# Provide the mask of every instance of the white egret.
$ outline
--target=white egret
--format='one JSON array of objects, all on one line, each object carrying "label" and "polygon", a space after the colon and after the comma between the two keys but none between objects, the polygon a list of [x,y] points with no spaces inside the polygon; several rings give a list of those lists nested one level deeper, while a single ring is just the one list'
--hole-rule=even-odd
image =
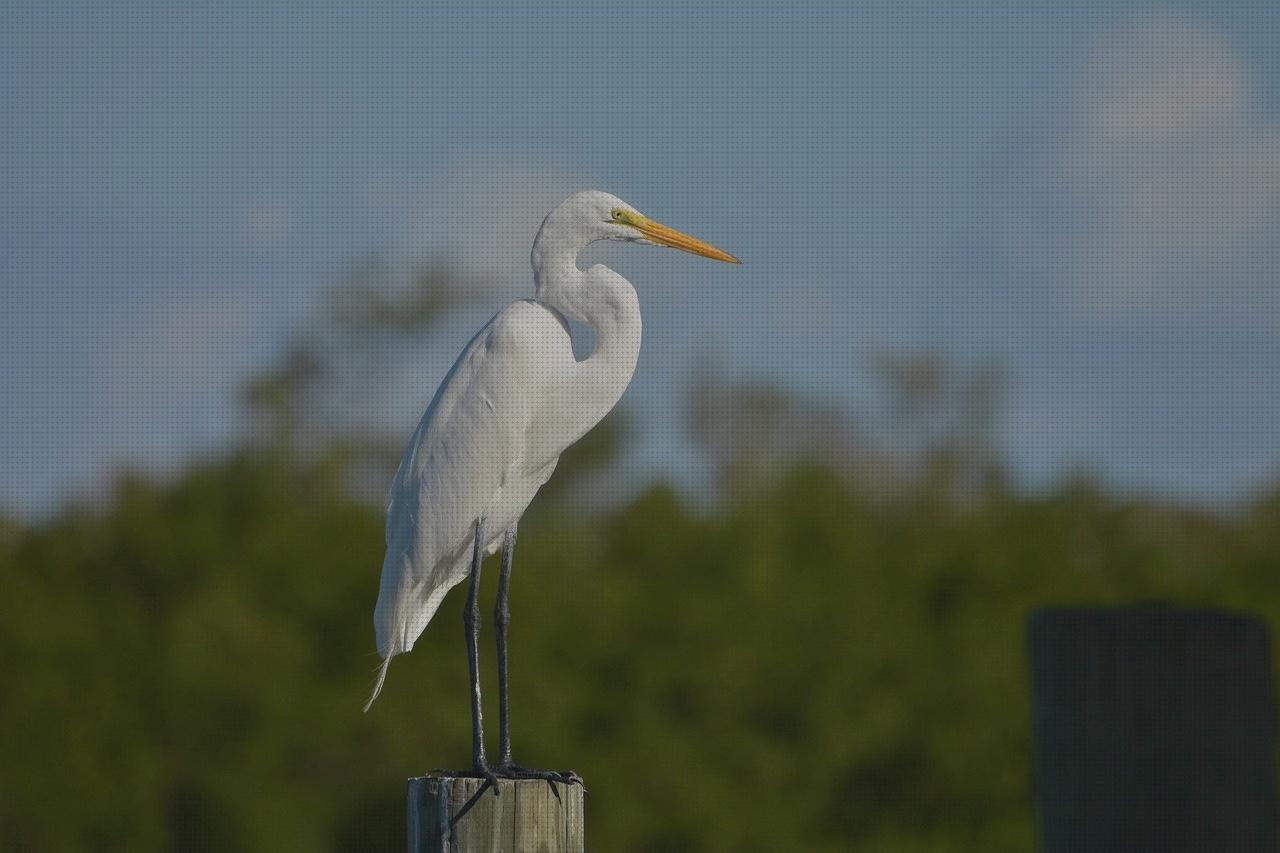
[{"label": "white egret", "polygon": [[[392,657],[410,651],[450,589],[470,577],[469,594],[464,614],[471,686],[473,772],[493,783],[496,777],[578,781],[574,774],[522,769],[512,762],[507,679],[508,592],[517,524],[537,491],[550,477],[562,452],[589,431],[615,406],[631,380],[641,345],[641,316],[636,292],[624,277],[600,263],[581,271],[576,258],[589,243],[609,239],[667,246],[729,263],[739,261],[717,248],[647,218],[619,198],[593,190],[570,197],[546,217],[535,239],[531,257],[536,287],[536,297],[515,301],[497,314],[470,342],[445,378],[409,442],[390,491],[386,529],[387,546],[375,614],[377,650],[384,659],[366,712],[381,691]],[[500,758],[492,767],[485,757],[478,659],[480,621],[477,596],[483,557],[503,549],[495,613],[499,678]],[[574,355],[566,318],[590,325],[597,339],[593,354],[580,361]]]}]

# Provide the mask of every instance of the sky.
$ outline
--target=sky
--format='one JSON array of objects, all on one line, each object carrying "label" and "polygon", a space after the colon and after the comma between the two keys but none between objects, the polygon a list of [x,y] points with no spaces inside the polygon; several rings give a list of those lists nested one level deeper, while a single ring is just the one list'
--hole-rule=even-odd
[{"label": "sky", "polygon": [[941,350],[963,363],[999,358],[1012,378],[999,444],[1028,489],[1089,469],[1117,491],[1222,507],[1244,500],[1280,476],[1280,5],[1259,3],[1101,4],[618,4],[568,5],[39,3],[3,3],[0,70],[0,510],[34,517],[100,494],[120,467],[162,474],[235,443],[246,429],[237,389],[278,354],[333,281],[371,250],[413,257],[444,253],[494,287],[435,331],[427,347],[400,366],[403,393],[378,413],[407,433],[478,321],[532,289],[527,255],[539,222],[556,201],[577,189],[602,188],[743,258],[736,268],[634,246],[590,250],[636,283],[645,317],[645,346],[626,404],[640,415],[632,472],[679,479],[689,447],[678,408],[691,363],[710,350],[737,379],[770,381],[851,408],[868,394],[867,359],[877,351]]}]

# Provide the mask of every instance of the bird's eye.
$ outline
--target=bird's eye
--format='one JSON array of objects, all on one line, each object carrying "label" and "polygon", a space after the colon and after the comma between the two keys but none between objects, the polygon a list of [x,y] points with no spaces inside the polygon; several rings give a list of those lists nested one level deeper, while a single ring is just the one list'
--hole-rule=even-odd
[{"label": "bird's eye", "polygon": [[613,219],[616,221],[622,219],[623,213],[622,209],[614,209],[611,214]]}]

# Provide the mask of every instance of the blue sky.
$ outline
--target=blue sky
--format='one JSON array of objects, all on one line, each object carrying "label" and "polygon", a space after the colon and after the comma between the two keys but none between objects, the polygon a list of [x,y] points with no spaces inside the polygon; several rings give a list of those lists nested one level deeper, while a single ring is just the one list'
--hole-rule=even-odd
[{"label": "blue sky", "polygon": [[0,507],[33,514],[97,493],[119,465],[168,472],[193,455],[225,448],[242,428],[234,391],[312,311],[321,290],[372,248],[412,255],[446,251],[500,284],[479,308],[453,316],[411,363],[384,415],[407,431],[473,327],[506,300],[528,293],[528,246],[546,208],[576,188],[599,187],[745,258],[739,269],[633,247],[611,246],[599,254],[636,283],[646,316],[645,350],[628,401],[644,416],[634,472],[665,473],[685,456],[677,405],[691,358],[711,348],[740,376],[769,378],[839,403],[866,395],[865,356],[879,348],[941,348],[963,359],[1004,358],[1014,382],[1001,443],[1027,485],[1047,485],[1067,470],[1090,467],[1118,489],[1219,505],[1248,496],[1280,471],[1280,55],[1280,7],[1273,4],[737,4],[712,10],[639,3],[571,6],[4,3],[0,41]]}]

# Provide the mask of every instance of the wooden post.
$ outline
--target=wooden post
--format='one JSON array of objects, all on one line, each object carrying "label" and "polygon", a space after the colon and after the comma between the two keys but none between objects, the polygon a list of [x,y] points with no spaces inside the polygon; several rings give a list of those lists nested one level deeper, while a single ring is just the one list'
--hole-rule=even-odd
[{"label": "wooden post", "polygon": [[584,791],[581,785],[558,785],[558,799],[547,782],[539,780],[499,780],[500,796],[495,796],[492,789],[486,790],[459,819],[454,820],[485,782],[474,778],[430,775],[410,779],[408,783],[408,853],[526,853],[584,853]]},{"label": "wooden post", "polygon": [[1087,850],[1097,853],[1175,853],[1183,851],[1276,851],[1278,846],[1274,757],[1275,727],[1269,636],[1264,622],[1249,615],[1142,605],[1116,608],[1050,608],[1033,612],[1028,623],[1035,738],[1035,783],[1041,852],[1058,853]]}]

